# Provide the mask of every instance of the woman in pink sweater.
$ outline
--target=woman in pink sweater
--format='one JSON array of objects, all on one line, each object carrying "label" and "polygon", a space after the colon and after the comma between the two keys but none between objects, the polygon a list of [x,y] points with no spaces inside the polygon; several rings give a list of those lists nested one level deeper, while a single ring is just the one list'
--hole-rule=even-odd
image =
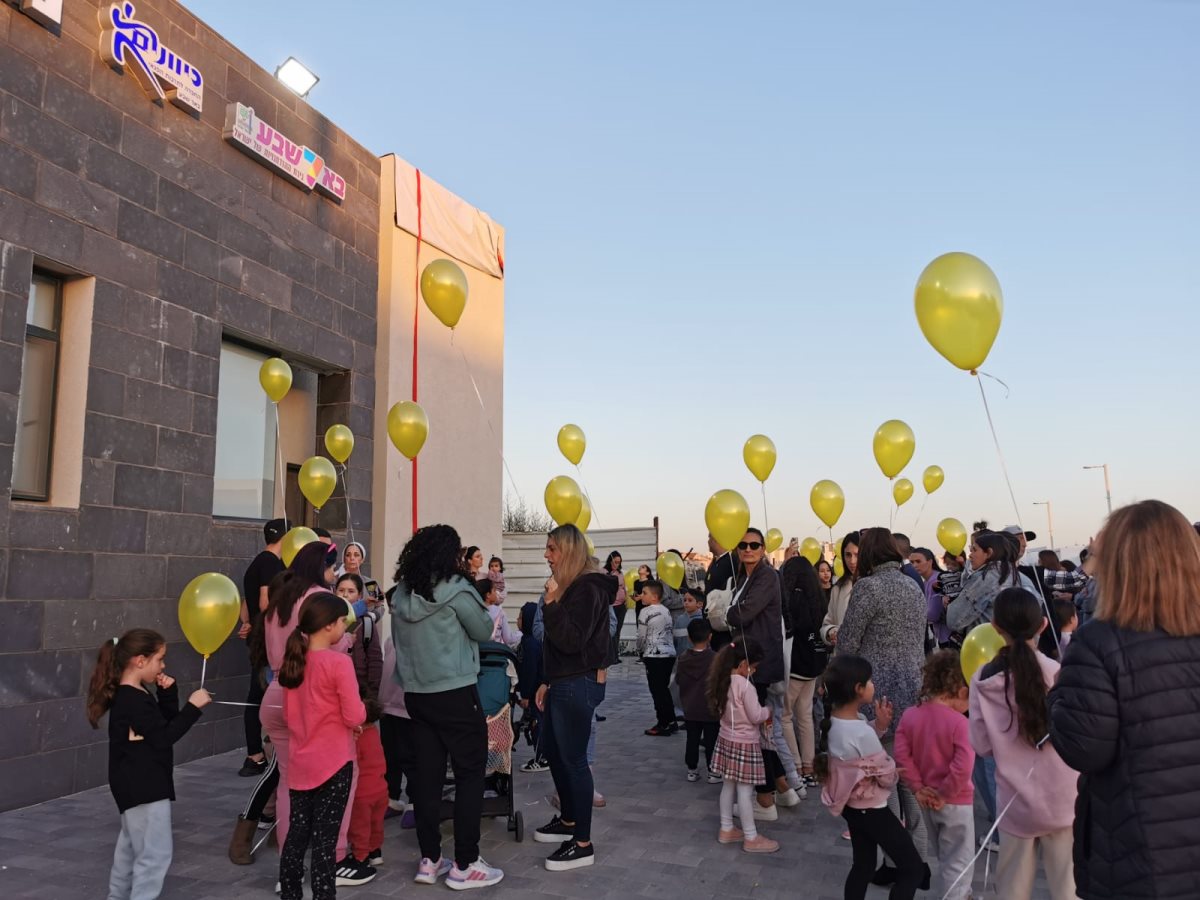
[{"label": "woman in pink sweater", "polygon": [[942,896],[950,900],[966,900],[970,897],[975,855],[972,776],[975,754],[970,742],[968,722],[964,715],[968,707],[968,688],[963,676],[959,654],[952,650],[938,650],[926,659],[919,704],[905,711],[896,732],[894,752],[902,781],[914,795],[922,811],[931,848],[941,862],[943,883]]},{"label": "woman in pink sweater", "polygon": [[[879,736],[890,728],[893,715],[892,706],[885,698],[876,702],[871,665],[865,658],[849,655],[836,655],[823,676],[825,691],[825,716],[821,725],[820,744],[814,767],[823,787],[821,800],[833,815],[842,815],[848,824],[854,858],[843,889],[846,900],[864,900],[876,868],[877,853],[880,848],[896,864],[896,877],[889,894],[889,900],[912,900],[927,871],[907,830],[888,808],[888,799],[898,780],[896,764],[884,749]],[[858,708],[874,703],[875,721],[869,724]]]},{"label": "woman in pink sweater", "polygon": [[[724,778],[719,804],[721,825],[718,837],[720,843],[741,842],[745,853],[767,853],[779,850],[778,842],[758,834],[754,820],[754,786],[765,782],[765,767],[761,750],[762,724],[770,722],[770,707],[759,704],[757,691],[750,680],[761,658],[761,651],[752,639],[741,637],[721,650],[710,666],[707,687],[709,706],[714,715],[720,715],[720,728],[711,767],[712,772]],[[737,798],[742,828],[738,830],[733,823],[735,793]]]},{"label": "woman in pink sweater", "polygon": [[304,858],[311,847],[311,883],[313,900],[332,900],[336,895],[335,864],[338,834],[350,797],[356,756],[355,739],[367,717],[349,655],[331,648],[346,634],[346,601],[327,591],[312,593],[299,616],[299,624],[287,638],[285,655],[275,683],[281,684],[289,739],[289,763],[290,827],[281,850],[280,870],[281,900],[303,900]]},{"label": "woman in pink sweater", "polygon": [[1037,640],[1047,624],[1040,599],[1022,588],[1008,588],[995,598],[992,623],[1007,645],[973,676],[970,693],[970,740],[977,754],[996,758],[998,829],[1005,834],[1000,846],[997,882],[999,895],[1007,900],[1028,900],[1033,892],[1039,847],[1052,900],[1073,900],[1076,896],[1072,862],[1074,817],[1078,775],[1064,763],[1048,739],[1047,693],[1057,678],[1059,664],[1037,651]]}]

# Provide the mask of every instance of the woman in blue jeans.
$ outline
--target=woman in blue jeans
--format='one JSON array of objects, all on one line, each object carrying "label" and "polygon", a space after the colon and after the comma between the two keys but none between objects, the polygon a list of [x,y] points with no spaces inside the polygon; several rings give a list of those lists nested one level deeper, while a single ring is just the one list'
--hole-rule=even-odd
[{"label": "woman in blue jeans", "polygon": [[583,534],[573,525],[562,526],[548,534],[545,556],[553,573],[544,598],[543,621],[544,682],[537,691],[535,702],[544,713],[543,744],[561,804],[561,812],[534,833],[535,841],[561,844],[545,861],[546,870],[563,871],[595,863],[590,831],[594,785],[586,754],[595,711],[605,695],[605,671],[609,650],[609,614],[617,592],[617,578],[600,571],[590,557]]}]

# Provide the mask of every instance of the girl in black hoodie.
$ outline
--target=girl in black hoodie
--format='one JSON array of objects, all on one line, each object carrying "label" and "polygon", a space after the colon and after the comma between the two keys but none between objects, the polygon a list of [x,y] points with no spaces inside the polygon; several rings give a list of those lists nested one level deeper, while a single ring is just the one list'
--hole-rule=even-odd
[{"label": "girl in black hoodie", "polygon": [[[110,875],[109,898],[157,898],[172,858],[170,802],[175,799],[173,780],[173,745],[190,729],[212,697],[203,688],[191,693],[188,702],[180,711],[175,679],[164,673],[165,641],[156,631],[135,628],[119,639],[108,641],[100,648],[88,691],[87,716],[94,729],[107,711],[109,715],[109,784],[121,816],[121,827]],[[148,690],[151,683],[157,687],[156,697]]]}]

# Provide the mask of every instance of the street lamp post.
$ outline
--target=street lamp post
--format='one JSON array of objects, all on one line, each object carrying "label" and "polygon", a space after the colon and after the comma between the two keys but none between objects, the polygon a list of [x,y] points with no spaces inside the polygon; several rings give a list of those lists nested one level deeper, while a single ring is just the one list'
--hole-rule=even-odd
[{"label": "street lamp post", "polygon": [[1034,505],[1043,505],[1046,507],[1050,545],[1050,550],[1056,550],[1053,532],[1052,511],[1052,502],[1048,500],[1046,501],[1034,502]]},{"label": "street lamp post", "polygon": [[1104,474],[1106,497],[1108,514],[1111,515],[1112,511],[1111,488],[1108,463],[1096,465],[1089,465],[1082,467],[1086,470],[1102,469]]}]

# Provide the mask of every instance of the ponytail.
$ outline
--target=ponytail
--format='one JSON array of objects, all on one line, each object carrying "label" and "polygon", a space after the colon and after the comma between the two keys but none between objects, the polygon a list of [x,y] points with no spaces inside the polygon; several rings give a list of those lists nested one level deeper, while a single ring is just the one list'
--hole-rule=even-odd
[{"label": "ponytail", "polygon": [[[1037,636],[1044,621],[1042,607],[1037,598],[1025,589],[1017,587],[1004,590],[996,597],[993,614],[994,625],[1012,640],[998,654],[1005,676],[1005,702],[1010,714],[1009,729],[1016,723],[1020,737],[1035,747],[1039,746],[1048,732],[1048,719],[1046,702],[1047,690],[1044,676],[1036,652],[1028,642]],[[1017,709],[1012,708],[1009,697],[1010,684]]]},{"label": "ponytail", "polygon": [[311,594],[303,607],[297,626],[292,630],[287,639],[284,658],[278,674],[278,681],[283,688],[297,688],[303,683],[306,666],[306,658],[308,647],[306,636],[314,634],[347,615],[347,603],[327,590]]},{"label": "ponytail", "polygon": [[761,658],[761,653],[757,644],[751,639],[743,637],[721,649],[710,667],[706,685],[706,694],[710,711],[719,718],[723,715],[724,709],[727,702],[733,671],[744,661],[749,661],[752,665],[758,663]]},{"label": "ponytail", "polygon": [[814,760],[814,772],[819,780],[823,782],[828,778],[830,769],[828,743],[834,709],[857,703],[858,688],[871,681],[873,671],[870,663],[866,658],[850,655],[840,655],[833,658],[822,677],[822,685],[825,694],[823,706],[824,714],[820,726],[818,752]]},{"label": "ponytail", "polygon": [[127,632],[119,639],[106,640],[99,649],[95,667],[91,676],[87,696],[87,718],[93,729],[98,728],[99,720],[109,709],[125,670],[131,661],[139,656],[152,656],[164,646],[166,640],[158,633],[148,629],[134,629]]}]

